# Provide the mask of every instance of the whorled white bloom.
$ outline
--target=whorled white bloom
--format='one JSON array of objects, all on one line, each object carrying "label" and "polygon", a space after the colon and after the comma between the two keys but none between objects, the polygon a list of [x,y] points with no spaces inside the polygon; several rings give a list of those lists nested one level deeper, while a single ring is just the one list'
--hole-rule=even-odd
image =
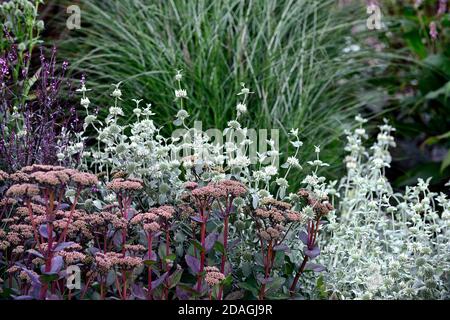
[{"label": "whorled white bloom", "polygon": [[299,129],[297,128],[292,128],[289,133],[291,135],[295,137],[298,137],[299,133]]},{"label": "whorled white bloom", "polygon": [[175,90],[175,96],[177,99],[180,98],[187,98],[187,91],[184,89],[179,89]]},{"label": "whorled white bloom", "polygon": [[288,180],[287,180],[284,178],[277,178],[276,181],[277,185],[283,188],[285,188],[289,187],[289,185]]},{"label": "whorled white bloom", "polygon": [[290,156],[287,160],[287,164],[292,167],[299,168],[301,168],[301,166],[298,159],[294,157]]},{"label": "whorled white bloom", "polygon": [[356,117],[355,115],[355,121],[356,121],[361,124],[367,123],[368,121],[368,120],[361,117],[361,115],[357,115]]},{"label": "whorled white bloom", "polygon": [[274,176],[278,174],[278,170],[277,167],[273,166],[274,165],[270,165],[266,167],[265,166],[264,171],[267,176]]},{"label": "whorled white bloom", "polygon": [[115,98],[116,98],[120,99],[122,95],[122,93],[120,89],[118,88],[114,89],[114,90],[111,95]]},{"label": "whorled white bloom", "polygon": [[97,118],[95,115],[87,115],[85,118],[85,123],[88,125],[93,123]]},{"label": "whorled white bloom", "polygon": [[189,116],[188,112],[186,110],[182,109],[177,112],[176,117],[177,118],[182,121],[188,118]]},{"label": "whorled white bloom", "polygon": [[177,81],[181,81],[183,77],[183,74],[182,76],[181,70],[177,70],[177,72],[175,76],[175,80]]},{"label": "whorled white bloom", "polygon": [[264,171],[260,170],[254,170],[252,174],[254,179],[257,181],[261,181],[265,179],[267,175],[266,174]]},{"label": "whorled white bloom", "polygon": [[113,106],[109,108],[109,114],[113,116],[122,116],[124,115],[123,111],[121,107],[117,107]]},{"label": "whorled white bloom", "polygon": [[105,197],[105,201],[111,203],[115,201],[116,199],[116,198],[115,194],[109,194]]},{"label": "whorled white bloom", "polygon": [[232,120],[228,122],[228,127],[232,129],[239,130],[237,129],[241,129],[241,125],[238,121],[234,120]]},{"label": "whorled white bloom", "polygon": [[135,108],[134,110],[133,108],[133,113],[138,117],[140,117],[142,114],[142,110],[139,108]]},{"label": "whorled white bloom", "polygon": [[251,163],[249,158],[247,156],[241,155],[239,155],[235,157],[227,160],[230,167],[241,168],[248,167],[250,164]]},{"label": "whorled white bloom", "polygon": [[247,112],[247,108],[246,104],[242,103],[238,103],[236,107],[238,114],[238,115],[245,114]]},{"label": "whorled white bloom", "polygon": [[367,133],[366,132],[364,128],[359,128],[355,130],[355,134],[362,136],[363,136]]},{"label": "whorled white bloom", "polygon": [[86,107],[84,108],[88,108],[90,104],[90,101],[88,97],[84,98],[81,98],[80,102],[81,106]]},{"label": "whorled white bloom", "polygon": [[302,183],[305,184],[309,185],[314,186],[318,184],[318,179],[316,175],[314,174],[312,175],[308,175],[303,179]]}]

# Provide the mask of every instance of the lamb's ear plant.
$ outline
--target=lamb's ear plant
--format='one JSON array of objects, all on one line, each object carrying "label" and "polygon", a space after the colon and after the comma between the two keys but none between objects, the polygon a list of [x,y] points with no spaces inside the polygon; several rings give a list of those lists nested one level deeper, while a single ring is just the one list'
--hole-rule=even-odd
[{"label": "lamb's ear plant", "polygon": [[385,175],[385,171],[390,165],[391,158],[388,148],[395,145],[392,135],[394,128],[386,124],[382,125],[376,140],[370,149],[365,149],[364,140],[368,137],[362,126],[367,121],[357,116],[360,128],[348,133],[346,150],[349,154],[345,159],[347,174],[343,177],[339,186],[340,199],[337,213],[330,216],[326,236],[322,239],[326,242],[321,260],[331,272],[325,274],[327,291],[331,297],[341,299],[449,299],[449,220],[450,203],[446,194],[442,193],[438,194],[429,190],[430,179],[419,179],[416,186],[407,187],[405,191],[400,193],[394,191]]}]

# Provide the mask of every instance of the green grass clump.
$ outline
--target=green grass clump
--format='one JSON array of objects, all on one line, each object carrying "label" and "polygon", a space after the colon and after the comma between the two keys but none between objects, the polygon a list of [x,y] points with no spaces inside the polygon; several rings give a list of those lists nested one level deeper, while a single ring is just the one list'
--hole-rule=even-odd
[{"label": "green grass clump", "polygon": [[[366,95],[364,90],[370,90],[371,86],[369,80],[375,69],[383,66],[383,59],[374,65],[367,62],[376,55],[359,40],[367,35],[365,6],[336,7],[336,1],[285,0],[279,1],[261,1],[221,0],[213,1],[149,0],[83,1],[79,3],[81,10],[81,30],[70,31],[59,45],[63,53],[72,63],[73,70],[87,74],[88,86],[105,93],[92,102],[100,106],[101,113],[107,109],[108,96],[112,89],[111,84],[123,81],[121,87],[126,98],[124,110],[129,116],[130,121],[134,120],[132,110],[135,105],[130,98],[142,98],[147,103],[152,103],[156,121],[170,131],[177,108],[173,98],[176,83],[173,79],[177,69],[183,70],[189,99],[186,108],[194,120],[203,121],[203,128],[224,128],[234,114],[241,82],[245,83],[255,93],[248,102],[247,127],[252,128],[281,128],[281,152],[286,153],[289,146],[287,135],[290,128],[299,128],[305,143],[302,157],[313,158],[314,145],[321,145],[325,160],[334,165],[337,170],[342,167],[339,159],[343,151],[343,131],[350,128],[349,120],[375,99],[377,95]],[[344,54],[343,49],[357,43],[359,50]]]}]

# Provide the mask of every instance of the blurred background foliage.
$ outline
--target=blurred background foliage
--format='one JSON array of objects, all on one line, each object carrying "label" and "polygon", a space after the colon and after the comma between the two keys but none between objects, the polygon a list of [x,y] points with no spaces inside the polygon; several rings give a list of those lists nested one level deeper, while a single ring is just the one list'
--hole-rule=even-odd
[{"label": "blurred background foliage", "polygon": [[[412,183],[418,178],[432,176],[433,189],[440,190],[450,176],[450,138],[449,95],[450,91],[449,30],[450,16],[447,6],[442,13],[442,0],[416,1],[378,1],[382,14],[382,30],[368,30],[366,23],[368,17],[366,1],[298,0],[264,1],[220,0],[216,1],[146,0],[78,0],[49,0],[39,6],[40,17],[46,25],[42,38],[47,45],[56,44],[62,57],[70,62],[71,78],[78,79],[86,73],[89,88],[93,89],[90,99],[104,117],[110,104],[109,97],[113,84],[121,81],[125,99],[123,105],[128,121],[133,121],[134,98],[142,98],[147,103],[152,103],[156,121],[169,132],[177,109],[174,102],[175,83],[173,78],[177,70],[183,70],[189,99],[187,109],[192,119],[201,120],[204,128],[223,128],[234,115],[240,83],[244,82],[255,92],[248,103],[249,112],[244,123],[251,128],[277,128],[281,130],[281,150],[285,155],[288,147],[287,132],[292,128],[300,128],[305,144],[301,156],[303,162],[313,157],[314,145],[321,145],[324,159],[333,166],[327,172],[330,178],[338,178],[343,169],[343,133],[354,125],[353,117],[360,112],[371,119],[373,127],[387,118],[397,129],[396,135],[398,146],[393,151],[394,160],[388,174],[398,188]],[[81,30],[66,29],[67,7],[75,4],[81,8]],[[438,34],[429,34],[432,22]],[[376,131],[370,130],[371,138],[376,137]]]},{"label": "blurred background foliage", "polygon": [[380,40],[391,48],[398,51],[415,62],[403,64],[400,68],[393,66],[387,69],[382,85],[389,84],[394,91],[389,92],[390,99],[385,107],[395,110],[389,113],[388,117],[397,130],[396,134],[398,146],[393,152],[394,160],[390,174],[394,178],[395,186],[404,186],[415,182],[418,177],[433,177],[432,183],[436,189],[440,189],[448,181],[450,174],[450,67],[450,15],[447,1],[383,1],[382,6],[385,14],[394,27],[392,32],[383,33],[379,35]]}]

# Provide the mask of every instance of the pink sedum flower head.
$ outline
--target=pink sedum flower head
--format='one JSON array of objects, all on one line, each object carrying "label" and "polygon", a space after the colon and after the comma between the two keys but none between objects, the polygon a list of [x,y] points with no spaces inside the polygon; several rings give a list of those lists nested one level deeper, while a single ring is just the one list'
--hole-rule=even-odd
[{"label": "pink sedum flower head", "polygon": [[143,188],[143,184],[142,180],[138,179],[129,179],[117,178],[112,180],[112,182],[108,183],[107,186],[108,189],[112,190],[117,193],[117,192],[126,191],[137,191],[142,189]]},{"label": "pink sedum flower head", "polygon": [[205,278],[205,280],[208,285],[208,286],[212,287],[221,283],[225,278],[224,274],[220,272],[218,268],[213,266],[208,266],[206,267],[205,268],[206,273]]},{"label": "pink sedum flower head", "polygon": [[33,184],[15,184],[17,185],[13,185],[6,191],[6,196],[11,197],[17,197],[26,196],[31,197],[37,195],[39,195],[40,191],[38,186]]}]

